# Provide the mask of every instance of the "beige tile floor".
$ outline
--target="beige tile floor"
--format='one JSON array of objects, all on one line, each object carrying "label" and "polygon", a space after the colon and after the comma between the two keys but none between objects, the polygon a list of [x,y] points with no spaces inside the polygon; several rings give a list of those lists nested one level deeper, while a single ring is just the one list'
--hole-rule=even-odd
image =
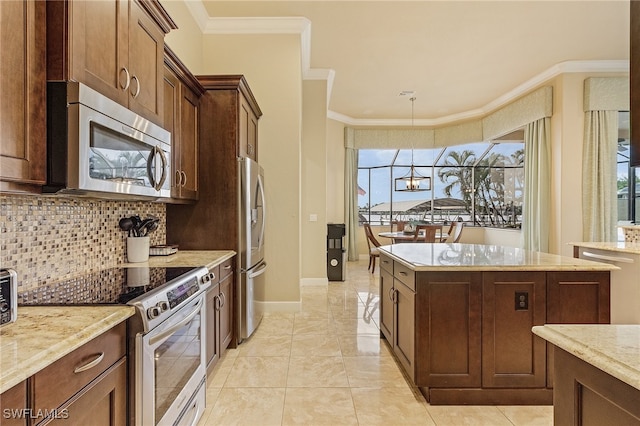
[{"label": "beige tile floor", "polygon": [[254,335],[239,346],[226,352],[208,379],[207,406],[199,425],[436,425],[551,425],[553,411],[551,406],[430,406],[416,388],[406,380],[384,341],[379,338],[378,283],[379,271],[372,275],[367,270],[367,262],[348,262],[346,282],[330,282],[328,286],[306,287],[301,288],[301,311],[296,313],[267,313]]}]

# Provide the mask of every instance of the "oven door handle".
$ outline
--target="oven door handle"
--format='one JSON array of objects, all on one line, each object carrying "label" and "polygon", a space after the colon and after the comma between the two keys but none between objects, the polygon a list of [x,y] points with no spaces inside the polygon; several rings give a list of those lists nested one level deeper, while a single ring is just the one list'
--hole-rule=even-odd
[{"label": "oven door handle", "polygon": [[154,345],[158,342],[171,335],[176,331],[182,327],[187,324],[198,314],[203,303],[204,298],[201,298],[195,306],[192,312],[190,313],[183,319],[178,323],[156,335],[149,337],[149,345]]}]

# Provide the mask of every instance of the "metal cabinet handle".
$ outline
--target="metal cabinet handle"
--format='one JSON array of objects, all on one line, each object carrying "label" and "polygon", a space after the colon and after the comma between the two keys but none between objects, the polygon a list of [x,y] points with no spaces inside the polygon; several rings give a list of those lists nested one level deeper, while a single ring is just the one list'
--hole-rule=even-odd
[{"label": "metal cabinet handle", "polygon": [[222,308],[226,303],[226,297],[225,293],[220,293],[220,296],[222,296],[222,302],[220,308]]},{"label": "metal cabinet handle", "polygon": [[226,270],[230,270],[232,267],[231,265],[227,265],[223,268]]},{"label": "metal cabinet handle", "polygon": [[217,295],[215,296],[214,297],[214,305],[213,307],[215,311],[219,311],[220,309],[220,299],[218,295]]},{"label": "metal cabinet handle", "polygon": [[180,171],[181,177],[181,186],[186,186],[187,180],[187,175],[185,171]]},{"label": "metal cabinet handle", "polygon": [[399,271],[399,274],[405,276],[409,275],[406,273],[408,272],[401,271]]},{"label": "metal cabinet handle", "polygon": [[124,72],[126,76],[126,83],[124,86],[120,85],[122,90],[124,91],[128,90],[128,89],[130,85],[131,77],[130,79],[130,74],[127,68],[126,67],[122,67],[121,70],[121,75],[123,71]]},{"label": "metal cabinet handle", "polygon": [[182,184],[182,178],[181,174],[179,170],[178,171],[177,169],[176,174],[175,186],[180,187]]},{"label": "metal cabinet handle", "polygon": [[393,295],[393,293],[395,289],[393,287],[389,289],[388,296],[391,301],[393,301],[394,300]]},{"label": "metal cabinet handle", "polygon": [[141,89],[141,85],[139,79],[135,75],[131,77],[131,80],[136,82],[136,89],[135,93],[131,93],[132,96],[135,100],[139,94]]},{"label": "metal cabinet handle", "polygon": [[81,366],[75,368],[73,372],[77,374],[88,370],[98,365],[103,359],[105,355],[104,352],[99,353],[96,358],[89,362]]}]

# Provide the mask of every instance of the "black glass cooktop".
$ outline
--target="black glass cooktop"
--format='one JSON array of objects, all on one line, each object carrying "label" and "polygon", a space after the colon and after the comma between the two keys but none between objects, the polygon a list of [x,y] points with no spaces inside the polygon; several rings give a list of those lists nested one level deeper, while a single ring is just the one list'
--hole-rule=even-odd
[{"label": "black glass cooktop", "polygon": [[87,274],[56,282],[18,293],[18,305],[89,305],[112,304],[124,304],[153,289],[163,285],[172,280],[194,269],[193,267],[135,267],[131,268],[113,268]]}]

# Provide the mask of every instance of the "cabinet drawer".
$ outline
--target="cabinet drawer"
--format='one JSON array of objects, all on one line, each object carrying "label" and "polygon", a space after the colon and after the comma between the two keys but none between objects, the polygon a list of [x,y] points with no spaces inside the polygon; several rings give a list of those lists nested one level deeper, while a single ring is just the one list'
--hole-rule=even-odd
[{"label": "cabinet drawer", "polygon": [[416,289],[415,284],[415,275],[414,271],[399,262],[394,262],[394,277],[399,280],[408,287],[415,292]]},{"label": "cabinet drawer", "polygon": [[393,274],[393,261],[388,257],[380,255],[380,267],[385,270],[391,274]]},{"label": "cabinet drawer", "polygon": [[220,265],[218,265],[212,268],[209,268],[209,272],[214,274],[214,276],[212,280],[211,279],[212,284],[215,284],[219,282],[220,280]]},{"label": "cabinet drawer", "polygon": [[228,259],[221,264],[219,266],[220,271],[219,272],[219,278],[221,282],[225,277],[226,277],[232,273],[233,273],[233,262],[235,258],[236,257],[231,257],[233,258]]},{"label": "cabinet drawer", "polygon": [[[34,409],[52,410],[58,407],[126,354],[126,325],[124,322],[99,336],[37,373],[33,376],[34,396]],[[95,361],[102,356],[99,362]],[[90,367],[83,370],[82,367]],[[96,364],[91,366],[91,362]]]}]

